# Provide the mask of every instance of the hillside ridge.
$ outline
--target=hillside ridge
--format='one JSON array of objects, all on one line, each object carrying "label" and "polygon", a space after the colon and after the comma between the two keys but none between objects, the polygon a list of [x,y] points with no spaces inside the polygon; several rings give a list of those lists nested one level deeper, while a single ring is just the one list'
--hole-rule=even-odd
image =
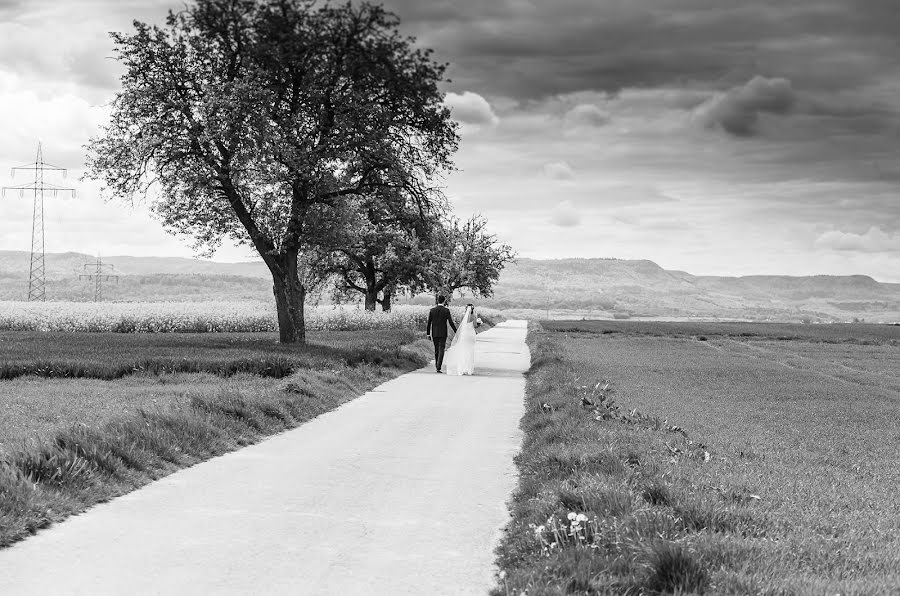
[{"label": "hillside ridge", "polygon": [[[832,275],[820,274],[804,276],[774,275],[716,276],[695,275],[681,270],[667,270],[649,259],[586,258],[542,259],[521,258],[505,268],[491,298],[476,298],[481,305],[504,309],[565,310],[575,315],[623,318],[652,317],[690,317],[774,320],[840,321],[858,319],[886,321],[900,321],[900,284],[880,282],[867,275]],[[112,266],[110,272],[119,277],[103,286],[104,300],[271,300],[271,277],[262,261],[224,262],[178,257],[140,257],[121,255],[103,257],[103,263]],[[73,252],[46,254],[47,297],[58,300],[93,300],[94,286],[78,276],[92,271],[96,256]],[[26,251],[0,251],[0,300],[23,300],[26,294],[30,259]],[[414,301],[427,303],[434,298],[421,296]]]}]

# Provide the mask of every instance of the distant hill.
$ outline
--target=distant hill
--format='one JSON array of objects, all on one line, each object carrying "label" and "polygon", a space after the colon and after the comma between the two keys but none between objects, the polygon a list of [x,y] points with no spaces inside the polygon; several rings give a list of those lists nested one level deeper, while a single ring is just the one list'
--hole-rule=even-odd
[{"label": "distant hill", "polygon": [[[224,275],[269,278],[269,272],[262,262],[221,263],[207,260],[171,257],[102,256],[102,263],[113,266],[117,274],[124,275],[151,275],[156,274],[179,275]],[[85,264],[94,265],[97,257],[80,253],[69,252],[65,253],[49,253],[44,257],[47,278],[55,278],[82,273]],[[0,273],[23,273],[27,276],[30,265],[30,253],[23,251],[0,251]]]},{"label": "distant hill", "polygon": [[[269,273],[263,262],[221,263],[200,259],[155,257],[110,256],[101,258],[106,271],[117,276],[117,280],[105,281],[102,287],[104,300],[150,300],[268,300],[272,297]],[[93,273],[97,257],[79,253],[48,253],[45,257],[46,297],[51,300],[92,300],[94,293],[93,280],[79,279],[80,275]],[[30,269],[30,253],[18,251],[0,251],[0,300],[21,300],[27,297],[28,278]]]},{"label": "distant hill", "polygon": [[731,277],[695,276],[685,272],[666,270],[649,260],[583,259],[539,260],[522,259],[505,269],[492,299],[481,303],[499,308],[565,309],[586,311],[593,316],[642,317],[688,317],[828,321],[859,319],[893,321],[900,321],[900,284],[880,283],[868,276],[753,276]]},{"label": "distant hill", "polygon": [[[900,284],[880,283],[868,276],[757,276],[729,277],[697,276],[681,271],[666,270],[650,260],[574,259],[550,260],[521,259],[505,269],[492,299],[477,299],[479,304],[496,308],[565,311],[576,317],[640,318],[647,317],[677,318],[690,317],[793,321],[900,321]],[[118,281],[103,284],[104,300],[271,300],[270,275],[262,262],[220,263],[199,259],[150,257],[104,256],[103,263],[112,265]],[[87,262],[89,271],[96,258],[80,253],[46,254],[47,297],[58,300],[92,300],[93,282],[78,279]],[[28,252],[0,251],[0,300],[20,300],[26,297],[30,258]],[[428,303],[432,298],[422,295],[414,301]]]}]

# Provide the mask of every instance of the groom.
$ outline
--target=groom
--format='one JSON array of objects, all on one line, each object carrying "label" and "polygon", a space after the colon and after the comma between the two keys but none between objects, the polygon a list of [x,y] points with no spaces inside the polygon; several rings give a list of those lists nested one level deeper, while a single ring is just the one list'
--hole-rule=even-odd
[{"label": "groom", "polygon": [[453,321],[449,310],[444,304],[445,300],[445,296],[438,296],[437,300],[438,304],[430,310],[427,321],[426,335],[433,340],[435,351],[435,364],[437,373],[442,373],[442,366],[448,334],[447,325],[451,327],[456,334],[457,329]]}]

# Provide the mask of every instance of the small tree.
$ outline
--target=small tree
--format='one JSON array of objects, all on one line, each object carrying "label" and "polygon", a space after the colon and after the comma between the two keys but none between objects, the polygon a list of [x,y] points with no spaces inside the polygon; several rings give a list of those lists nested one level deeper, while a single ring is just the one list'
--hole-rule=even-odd
[{"label": "small tree", "polygon": [[117,58],[125,67],[121,91],[113,102],[111,122],[88,146],[88,176],[103,181],[108,196],[129,199],[152,188],[158,196],[151,206],[169,230],[194,237],[198,249],[212,252],[224,237],[255,247],[272,274],[281,342],[305,342],[304,303],[306,289],[298,276],[299,256],[319,231],[312,226],[316,210],[348,196],[399,188],[425,208],[430,198],[425,189],[429,179],[449,169],[459,139],[438,87],[446,68],[397,32],[399,18],[380,7],[366,3],[315,7],[313,0],[198,0],[179,14],[170,12],[163,28],[136,22],[134,34],[112,33]]},{"label": "small tree", "polygon": [[490,297],[493,293],[493,285],[497,282],[506,263],[514,261],[515,252],[510,245],[498,243],[496,236],[486,232],[487,220],[477,215],[462,223],[454,217],[435,229],[421,259],[426,264],[421,273],[423,285],[435,293],[450,297],[457,290],[466,289],[479,297]]},{"label": "small tree", "polygon": [[394,294],[417,286],[420,282],[420,272],[424,265],[421,261],[420,238],[428,234],[428,222],[438,220],[438,207],[443,205],[443,200],[436,198],[431,203],[433,211],[425,212],[402,192],[390,191],[390,197],[355,197],[344,201],[334,214],[335,224],[326,227],[334,231],[320,241],[319,252],[331,254],[323,259],[323,268],[336,277],[335,292],[338,297],[362,294],[366,310],[375,310],[377,304],[381,304],[383,311],[390,311]]}]

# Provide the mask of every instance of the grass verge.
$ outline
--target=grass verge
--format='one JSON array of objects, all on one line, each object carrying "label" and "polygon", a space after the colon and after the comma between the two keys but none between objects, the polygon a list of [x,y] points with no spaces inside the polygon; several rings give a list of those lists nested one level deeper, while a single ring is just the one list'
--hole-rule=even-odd
[{"label": "grass verge", "polygon": [[35,376],[51,378],[87,378],[111,380],[137,374],[209,373],[225,377],[240,373],[276,378],[286,377],[296,368],[321,368],[338,360],[350,366],[364,363],[389,364],[398,357],[398,346],[411,342],[420,335],[413,331],[404,330],[310,332],[308,345],[282,345],[277,342],[277,334],[268,333],[129,334],[37,332],[0,332],[0,380],[9,380],[24,376]]},{"label": "grass verge", "polygon": [[257,393],[225,388],[216,395],[195,395],[171,408],[145,409],[109,420],[97,426],[73,425],[36,439],[0,458],[0,546],[7,546],[53,523],[96,504],[128,492],[179,469],[258,441],[266,436],[292,428],[338,406],[389,379],[424,365],[429,353],[427,342],[419,341],[396,348],[376,363],[369,357],[361,358],[357,348],[335,349],[314,368],[297,368],[276,386]]},{"label": "grass verge", "polygon": [[[494,595],[607,594],[893,594],[900,588],[894,539],[887,532],[866,534],[874,543],[861,543],[841,519],[856,520],[857,511],[843,511],[828,519],[808,520],[792,514],[786,503],[803,494],[796,486],[771,486],[767,479],[773,475],[767,455],[751,446],[733,453],[717,440],[715,444],[668,421],[617,404],[615,370],[599,371],[601,360],[591,358],[589,346],[570,344],[564,333],[546,333],[538,325],[529,335],[533,363],[527,382],[523,448],[516,461],[521,476],[511,506],[512,520],[497,551],[500,576]],[[815,495],[822,503],[836,499],[840,487],[830,486],[834,494],[822,489]],[[896,519],[869,519],[871,526],[894,527]],[[819,502],[808,502],[805,507],[819,508]]]}]

